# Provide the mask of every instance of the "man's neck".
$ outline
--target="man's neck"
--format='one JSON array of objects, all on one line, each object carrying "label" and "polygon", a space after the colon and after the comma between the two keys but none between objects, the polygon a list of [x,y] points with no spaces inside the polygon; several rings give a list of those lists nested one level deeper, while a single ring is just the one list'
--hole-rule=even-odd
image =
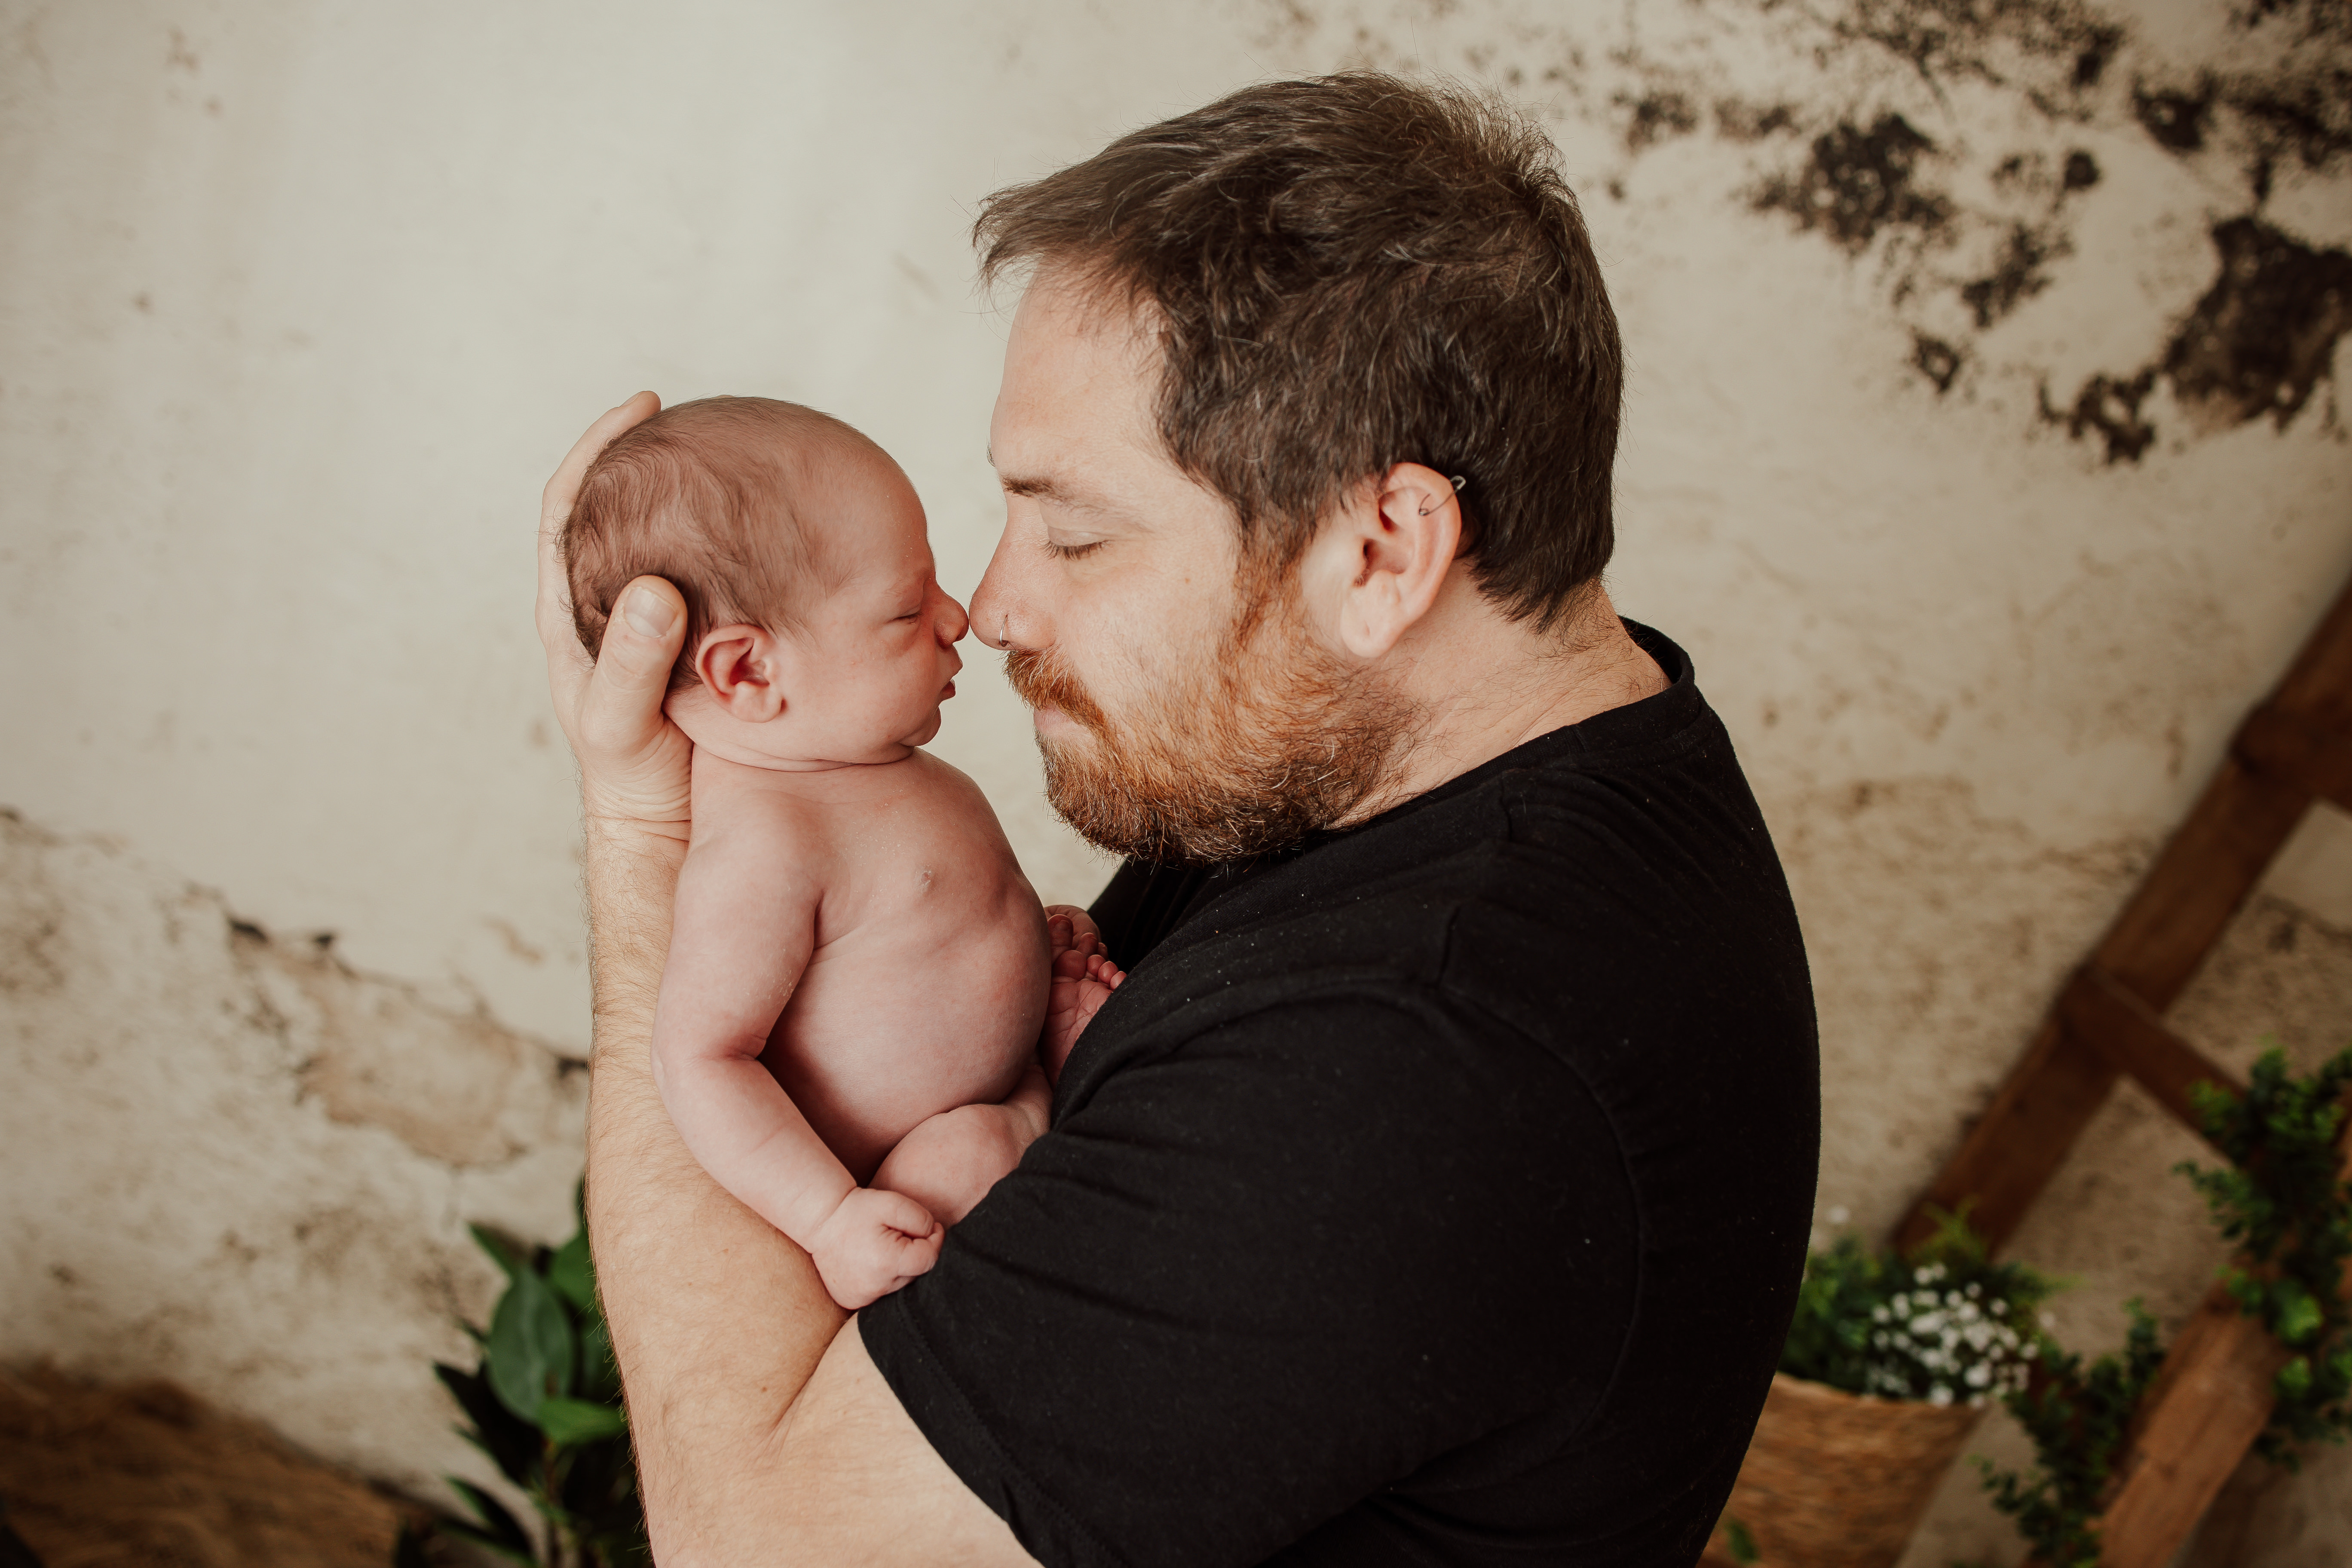
[{"label": "man's neck", "polygon": [[1634,642],[1597,583],[1564,624],[1538,633],[1531,623],[1507,620],[1463,573],[1398,650],[1397,688],[1418,714],[1389,780],[1349,816],[1360,822],[1460,776],[1533,739],[1664,691],[1670,681],[1657,663]]}]

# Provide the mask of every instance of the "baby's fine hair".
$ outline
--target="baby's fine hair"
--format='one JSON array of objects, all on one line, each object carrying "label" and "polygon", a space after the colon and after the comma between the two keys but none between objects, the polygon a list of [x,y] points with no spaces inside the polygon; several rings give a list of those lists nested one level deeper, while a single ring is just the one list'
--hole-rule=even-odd
[{"label": "baby's fine hair", "polygon": [[686,641],[669,680],[673,691],[696,684],[695,656],[701,640],[712,628],[744,622],[783,635],[798,629],[802,611],[834,584],[825,553],[795,507],[822,504],[846,456],[881,453],[863,435],[831,416],[797,405],[759,397],[717,396],[676,405],[630,428],[607,446],[589,468],[561,539],[576,631],[585,649],[596,655],[620,593],[638,575],[659,574],[678,588],[687,606]]}]

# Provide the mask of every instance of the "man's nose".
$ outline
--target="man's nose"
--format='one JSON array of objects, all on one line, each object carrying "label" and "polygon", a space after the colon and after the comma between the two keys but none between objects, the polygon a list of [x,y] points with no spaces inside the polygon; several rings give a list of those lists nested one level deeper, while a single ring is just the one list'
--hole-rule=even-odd
[{"label": "man's nose", "polygon": [[1011,617],[1021,596],[1013,580],[1018,570],[1013,558],[1013,527],[1009,523],[971,601],[971,616],[981,641],[993,648],[1005,649],[1013,646]]}]

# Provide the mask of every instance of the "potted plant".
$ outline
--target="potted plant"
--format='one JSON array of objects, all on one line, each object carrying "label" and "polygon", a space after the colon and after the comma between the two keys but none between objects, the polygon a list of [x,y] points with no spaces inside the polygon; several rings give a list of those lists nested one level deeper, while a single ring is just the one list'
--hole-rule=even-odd
[{"label": "potted plant", "polygon": [[617,1372],[598,1300],[583,1215],[574,1235],[560,1248],[526,1245],[478,1226],[470,1227],[478,1243],[498,1264],[508,1280],[487,1329],[463,1324],[481,1352],[475,1371],[436,1363],[435,1372],[469,1421],[458,1429],[531,1504],[540,1520],[536,1531],[484,1489],[456,1477],[447,1478],[475,1517],[441,1519],[424,1528],[404,1528],[394,1553],[394,1568],[429,1568],[432,1535],[453,1538],[528,1568],[646,1568],[651,1562]]},{"label": "potted plant", "polygon": [[2038,1353],[2037,1313],[2057,1282],[2021,1263],[1993,1261],[1960,1215],[1944,1215],[1934,1237],[1906,1257],[1868,1248],[1850,1236],[1809,1256],[1794,1321],[1766,1405],[1709,1554],[1721,1561],[1808,1568],[1887,1568],[1898,1559],[1939,1480],[1993,1401],[2023,1388]]}]

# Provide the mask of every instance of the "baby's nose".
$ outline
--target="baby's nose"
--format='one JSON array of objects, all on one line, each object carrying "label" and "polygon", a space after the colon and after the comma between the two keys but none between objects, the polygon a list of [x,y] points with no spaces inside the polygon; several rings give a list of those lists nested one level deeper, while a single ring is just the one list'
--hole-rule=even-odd
[{"label": "baby's nose", "polygon": [[941,591],[940,596],[941,603],[936,622],[943,643],[951,644],[962,639],[969,632],[970,623],[967,612],[956,599]]}]

